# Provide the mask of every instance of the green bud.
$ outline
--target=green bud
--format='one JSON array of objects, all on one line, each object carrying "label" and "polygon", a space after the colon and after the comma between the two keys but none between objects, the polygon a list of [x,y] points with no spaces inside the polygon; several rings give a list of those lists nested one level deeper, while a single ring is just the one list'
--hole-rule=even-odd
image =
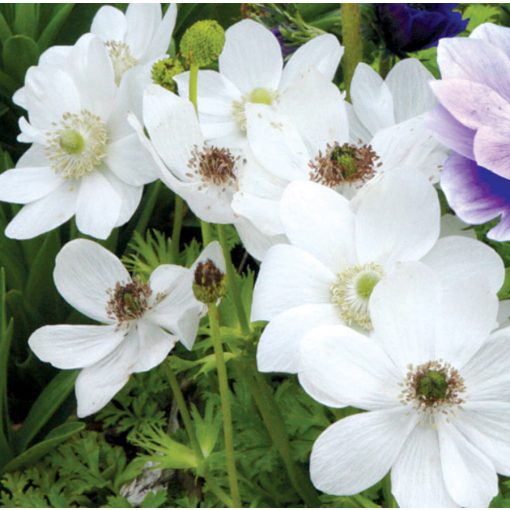
[{"label": "green bud", "polygon": [[177,85],[173,78],[177,75],[185,71],[184,67],[177,58],[168,57],[158,61],[152,66],[151,75],[153,82],[161,86],[174,93],[177,91]]},{"label": "green bud", "polygon": [[226,294],[226,278],[224,273],[216,266],[212,260],[208,259],[207,261],[198,263],[195,271],[193,285],[193,291],[196,298],[199,301],[206,304],[216,303],[220,299]]},{"label": "green bud", "polygon": [[205,67],[211,64],[217,60],[223,48],[225,40],[225,36],[223,28],[214,20],[203,20],[197,22],[187,29],[182,38],[180,44],[180,52],[186,61],[188,66],[195,65],[199,67]]}]

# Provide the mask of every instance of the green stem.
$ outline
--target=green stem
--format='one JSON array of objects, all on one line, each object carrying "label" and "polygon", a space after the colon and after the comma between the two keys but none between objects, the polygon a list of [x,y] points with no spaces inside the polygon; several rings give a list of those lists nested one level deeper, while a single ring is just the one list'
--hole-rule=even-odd
[{"label": "green stem", "polygon": [[200,219],[201,231],[203,246],[206,247],[212,240],[212,228],[211,224]]},{"label": "green stem", "polygon": [[231,497],[216,484],[215,480],[211,477],[206,470],[202,475],[206,482],[208,487],[211,491],[211,492],[217,496],[219,500],[223,502],[227,507],[233,508],[236,506],[233,501]]},{"label": "green stem", "polygon": [[379,64],[379,73],[383,79],[387,76],[392,67],[394,58],[392,54],[388,50],[384,49],[381,52]]},{"label": "green stem", "polygon": [[365,497],[358,494],[359,495],[354,495],[349,497],[361,507],[364,508],[379,508],[381,507],[369,499]]},{"label": "green stem", "polygon": [[389,472],[383,480],[382,485],[384,499],[386,508],[397,508],[395,500],[392,494],[391,483],[391,476]]},{"label": "green stem", "polygon": [[174,215],[171,242],[171,259],[174,264],[178,263],[179,259],[180,237],[184,212],[184,202],[182,198],[175,193]]},{"label": "green stem", "polygon": [[237,274],[233,266],[229,250],[227,244],[226,234],[224,225],[218,224],[217,227],[218,236],[222,249],[226,264],[227,282],[234,304],[240,325],[242,334],[246,336],[250,334],[250,326],[242,301],[238,285],[237,284]]},{"label": "green stem", "polygon": [[147,199],[143,207],[141,215],[135,227],[135,231],[141,234],[145,231],[152,215],[161,187],[162,183],[158,180],[150,185],[147,195]]},{"label": "green stem", "polygon": [[363,55],[363,50],[361,32],[361,15],[360,4],[350,3],[341,3],[341,10],[342,34],[342,42],[345,48],[342,60],[342,64],[344,76],[344,82],[348,100],[350,98],[349,89],[357,64],[362,61]]},{"label": "green stem", "polygon": [[241,507],[241,502],[238,485],[237,474],[234,455],[233,432],[231,409],[227,373],[220,333],[218,311],[215,304],[209,304],[208,308],[212,342],[214,347],[217,369],[222,410],[226,460],[227,464],[227,470],[231,495],[235,507]]},{"label": "green stem", "polygon": [[178,408],[187,433],[188,437],[198,459],[203,460],[203,454],[196,436],[190,415],[181,389],[175,374],[168,360],[164,364],[164,369]]},{"label": "green stem", "polygon": [[262,375],[251,364],[247,366],[246,375],[250,389],[268,432],[274,445],[278,451],[284,463],[291,483],[294,489],[300,496],[308,507],[319,507],[321,504],[316,492],[311,484],[307,475],[300,470],[292,458],[290,442],[284,421],[278,406],[275,401],[271,389]]},{"label": "green stem", "polygon": [[190,67],[189,84],[189,99],[193,104],[197,113],[198,111],[198,75],[199,67],[193,63]]}]

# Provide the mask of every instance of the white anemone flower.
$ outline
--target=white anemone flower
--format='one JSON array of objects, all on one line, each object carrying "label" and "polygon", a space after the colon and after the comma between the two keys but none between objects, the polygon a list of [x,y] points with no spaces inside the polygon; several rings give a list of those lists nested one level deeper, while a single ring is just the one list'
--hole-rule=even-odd
[{"label": "white anemone flower", "polygon": [[177,14],[176,4],[170,4],[164,16],[162,16],[161,4],[155,3],[137,3],[128,5],[125,13],[113,6],[104,6],[99,9],[94,18],[91,27],[91,32],[101,38],[107,48],[114,69],[116,84],[120,83],[125,73],[132,68],[146,64],[165,55],[169,48]]},{"label": "white anemone flower", "polygon": [[192,287],[194,271],[198,263],[212,260],[221,271],[226,271],[220,245],[216,242],[209,244],[191,268],[172,265],[162,265],[154,270],[147,283],[132,278],[118,258],[95,242],[79,239],[66,244],[57,256],[54,277],[56,287],[65,300],[84,315],[103,325],[67,325],[45,326],[34,332],[29,340],[30,347],[39,358],[61,369],[81,369],[75,387],[78,404],[78,416],[83,417],[96,412],[106,405],[126,383],[131,373],[148,371],[162,362],[178,341],[190,350],[193,345],[201,316],[206,312],[205,306],[194,298]]},{"label": "white anemone flower", "polygon": [[310,465],[311,479],[317,488],[329,494],[352,495],[371,487],[391,470],[392,491],[400,507],[487,507],[498,491],[498,474],[510,476],[510,328],[492,332],[497,310],[497,298],[483,282],[474,287],[468,279],[446,287],[436,273],[419,262],[403,268],[395,278],[381,282],[374,291],[371,302],[371,314],[375,332],[370,338],[344,326],[324,326],[312,331],[302,344],[300,375],[308,392],[318,401],[334,407],[349,405],[368,411],[350,416],[333,424],[320,435],[313,446]]},{"label": "white anemone flower", "polygon": [[[225,45],[219,59],[219,71],[205,70],[199,72],[198,83],[198,108],[202,130],[206,140],[212,140],[217,145],[232,147],[242,146],[245,142],[247,128],[245,106],[249,104],[260,104],[271,110],[292,113],[296,106],[294,93],[289,94],[289,89],[304,77],[311,70],[319,71],[328,81],[332,80],[344,50],[334,35],[328,34],[318,36],[302,46],[292,55],[284,67],[280,44],[274,34],[262,25],[251,20],[243,20],[229,27],[225,34]],[[188,98],[189,78],[189,71],[175,77],[180,95]],[[306,97],[300,99],[306,102]]]},{"label": "white anemone flower", "polygon": [[354,142],[370,143],[376,137],[386,140],[386,144],[401,155],[403,160],[422,172],[434,183],[438,182],[440,172],[449,152],[446,147],[439,143],[429,128],[429,115],[438,103],[429,84],[435,77],[416,59],[408,58],[400,61],[392,68],[384,80],[368,64],[360,63],[356,68],[350,88],[352,106],[348,104],[351,138]]},{"label": "white anemone flower", "polygon": [[401,172],[386,176],[368,189],[355,208],[343,197],[327,187],[312,182],[296,182],[289,185],[282,198],[280,214],[290,245],[279,244],[271,247],[264,259],[255,285],[251,319],[269,321],[260,339],[257,355],[258,368],[262,371],[297,372],[299,363],[299,345],[307,331],[322,325],[332,324],[345,325],[367,332],[372,330],[372,318],[369,306],[372,292],[382,280],[391,280],[400,263],[420,260],[454,285],[460,280],[470,280],[475,286],[481,274],[495,296],[504,281],[504,266],[496,252],[481,242],[462,236],[450,236],[439,239],[440,223],[439,203],[434,187],[421,174]]},{"label": "white anemone flower", "polygon": [[66,48],[64,62],[59,67],[47,62],[28,69],[25,85],[14,100],[28,111],[28,121],[21,117],[19,141],[33,144],[18,162],[15,169],[0,174],[0,200],[25,205],[6,228],[6,236],[17,239],[28,239],[53,229],[75,216],[78,229],[83,233],[101,239],[107,238],[114,227],[125,224],[132,216],[140,201],[144,184],[157,179],[155,163],[139,141],[137,136],[127,122],[126,95],[119,93],[114,81],[113,69],[104,45],[97,37],[89,34],[81,37],[75,46]]}]

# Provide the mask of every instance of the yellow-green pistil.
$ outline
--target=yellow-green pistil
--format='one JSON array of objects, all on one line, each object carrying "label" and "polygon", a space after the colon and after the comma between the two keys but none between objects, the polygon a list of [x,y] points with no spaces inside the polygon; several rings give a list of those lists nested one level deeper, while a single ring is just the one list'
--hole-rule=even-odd
[{"label": "yellow-green pistil", "polygon": [[84,151],[85,145],[85,141],[82,135],[78,131],[70,129],[63,132],[60,135],[58,142],[60,146],[63,150],[69,154],[75,155],[79,154]]}]

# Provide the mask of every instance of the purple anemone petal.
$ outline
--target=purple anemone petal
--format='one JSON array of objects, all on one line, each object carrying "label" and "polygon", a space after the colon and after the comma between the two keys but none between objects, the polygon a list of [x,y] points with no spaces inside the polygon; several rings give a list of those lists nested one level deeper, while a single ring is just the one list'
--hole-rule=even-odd
[{"label": "purple anemone petal", "polygon": [[482,127],[477,132],[474,141],[474,149],[475,159],[479,165],[500,176],[506,179],[510,179],[510,132],[490,127]]}]

